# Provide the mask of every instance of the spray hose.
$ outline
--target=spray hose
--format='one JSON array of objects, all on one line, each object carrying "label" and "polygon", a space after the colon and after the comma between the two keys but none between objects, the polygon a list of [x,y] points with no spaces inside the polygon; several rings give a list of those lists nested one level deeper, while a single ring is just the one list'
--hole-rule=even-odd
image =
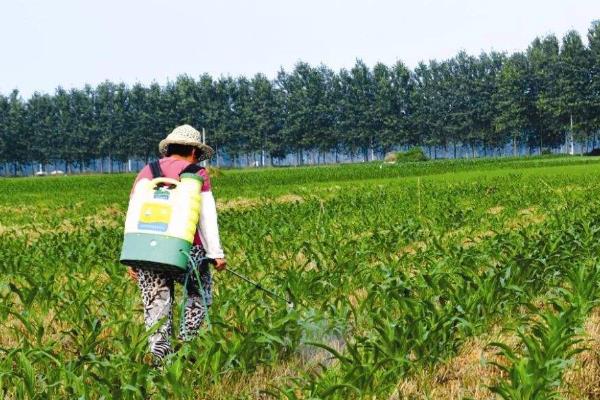
[{"label": "spray hose", "polygon": [[[204,288],[201,281],[196,261],[188,252],[182,251],[183,254],[187,256],[189,262],[187,271],[185,272],[183,294],[183,300],[180,309],[180,334],[186,339],[185,335],[187,335],[185,327],[185,309],[188,298],[188,282],[191,277],[195,276],[201,296],[205,313],[205,318],[208,330],[211,327],[208,308]],[[202,258],[202,262],[207,261],[211,260],[205,257]]]}]

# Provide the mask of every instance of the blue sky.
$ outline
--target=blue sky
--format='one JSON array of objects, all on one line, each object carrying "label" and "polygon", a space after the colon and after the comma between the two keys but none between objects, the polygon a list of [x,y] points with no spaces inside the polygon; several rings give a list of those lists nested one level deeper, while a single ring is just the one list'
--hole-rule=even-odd
[{"label": "blue sky", "polygon": [[0,93],[6,94],[17,87],[25,98],[37,91],[52,93],[57,86],[80,87],[87,83],[94,85],[106,79],[127,84],[156,82],[162,83],[183,73],[196,77],[205,72],[217,77],[221,75],[251,75],[261,72],[272,78],[282,66],[288,71],[299,59],[315,65],[322,63],[336,70],[351,67],[358,57],[370,65],[380,61],[390,65],[401,59],[412,69],[420,60],[451,58],[461,49],[473,54],[493,50],[512,52],[525,49],[534,37],[553,33],[560,37],[570,29],[576,29],[584,38],[593,19],[600,19],[600,1],[596,0],[506,0],[502,1],[448,0],[399,1],[383,0],[301,0],[215,0],[211,1],[157,0],[105,0],[101,1],[71,0],[3,0],[0,4]]}]

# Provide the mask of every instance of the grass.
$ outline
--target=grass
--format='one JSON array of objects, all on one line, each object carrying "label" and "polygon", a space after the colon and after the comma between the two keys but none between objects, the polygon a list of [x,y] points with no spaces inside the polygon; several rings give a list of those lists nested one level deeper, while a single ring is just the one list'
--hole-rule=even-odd
[{"label": "grass", "polygon": [[[133,175],[4,179],[5,190],[0,196],[0,251],[3,257],[0,279],[0,392],[8,398],[85,397],[124,397],[255,398],[261,396],[283,398],[491,398],[490,388],[506,398],[522,398],[542,382],[536,398],[546,398],[567,392],[564,382],[575,388],[588,378],[576,368],[594,356],[582,347],[587,319],[597,301],[596,256],[598,252],[600,207],[595,200],[599,187],[600,163],[591,157],[437,161],[387,166],[375,164],[254,170],[227,170],[213,181],[219,208],[221,234],[230,265],[269,287],[292,296],[297,308],[291,311],[227,274],[215,275],[215,302],[211,312],[212,326],[159,371],[148,364],[139,295],[116,260],[121,246],[123,218]],[[480,364],[481,355],[499,365]],[[489,381],[475,382],[479,373],[489,376]],[[557,366],[551,370],[536,367],[547,363]],[[194,352],[195,362],[184,356]],[[487,346],[496,340],[498,348]]]}]

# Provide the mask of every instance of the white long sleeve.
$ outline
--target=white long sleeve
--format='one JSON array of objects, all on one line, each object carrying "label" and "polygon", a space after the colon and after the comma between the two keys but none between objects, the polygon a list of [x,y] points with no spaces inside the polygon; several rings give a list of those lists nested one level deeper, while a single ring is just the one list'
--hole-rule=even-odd
[{"label": "white long sleeve", "polygon": [[199,227],[200,236],[203,246],[206,251],[206,257],[214,259],[219,258],[224,258],[224,253],[221,247],[218,227],[216,205],[214,197],[211,191],[201,192],[201,214],[198,229]]}]

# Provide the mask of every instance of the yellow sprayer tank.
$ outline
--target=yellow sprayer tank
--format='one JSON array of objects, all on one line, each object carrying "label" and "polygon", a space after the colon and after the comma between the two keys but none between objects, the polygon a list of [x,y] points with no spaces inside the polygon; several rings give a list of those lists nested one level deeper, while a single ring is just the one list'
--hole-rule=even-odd
[{"label": "yellow sprayer tank", "polygon": [[180,176],[180,182],[174,179],[162,177],[151,180],[147,179],[142,179],[138,181],[131,196],[126,218],[124,240],[120,261],[126,265],[143,269],[181,271],[186,271],[187,256],[192,246],[200,214],[200,190],[203,182],[202,177],[192,173],[185,173]]}]

